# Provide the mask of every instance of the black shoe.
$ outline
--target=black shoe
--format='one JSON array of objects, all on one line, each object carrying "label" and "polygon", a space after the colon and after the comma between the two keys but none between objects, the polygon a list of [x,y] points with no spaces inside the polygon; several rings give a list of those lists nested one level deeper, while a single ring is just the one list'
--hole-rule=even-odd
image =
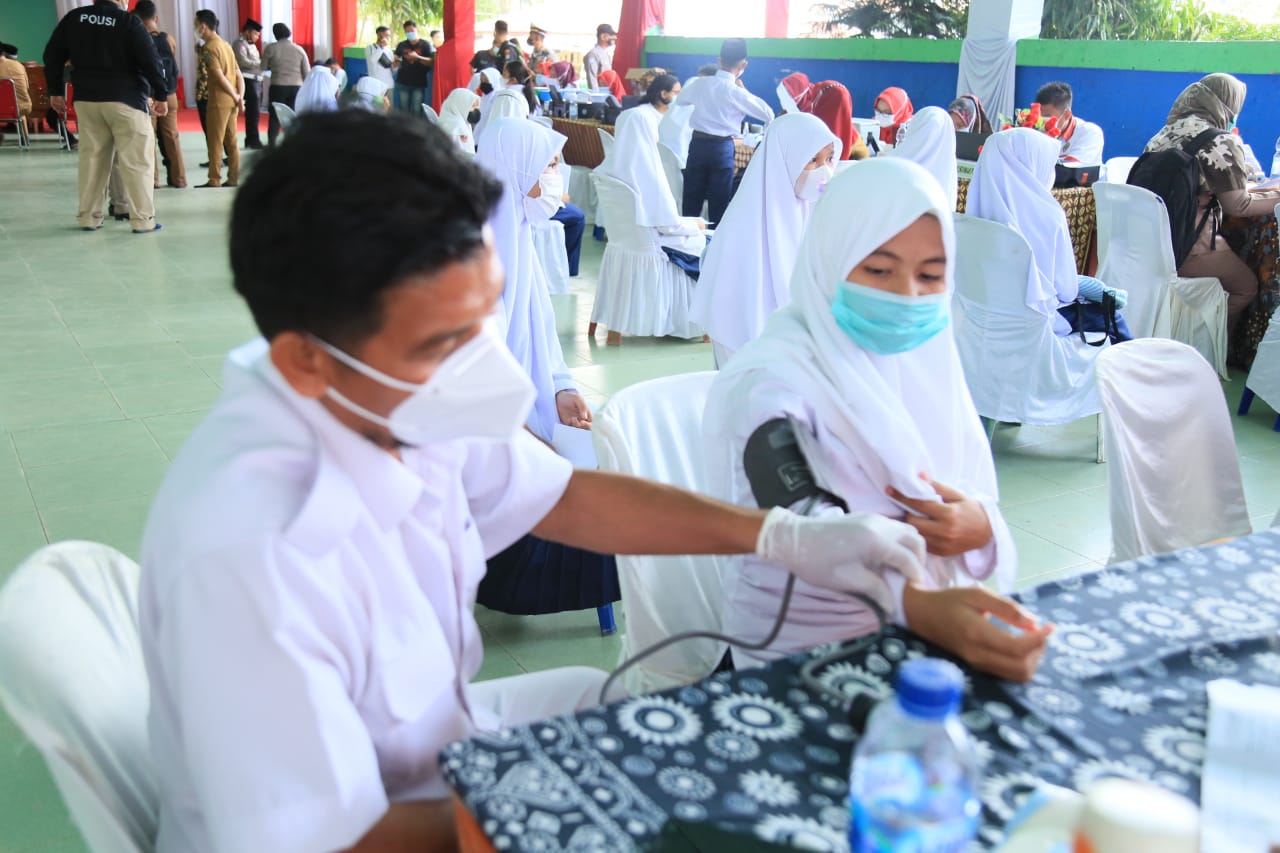
[{"label": "black shoe", "polygon": [[223,185],[219,184],[214,184],[206,182],[205,184],[196,185],[196,188],[219,188]]},{"label": "black shoe", "polygon": [[[209,166],[209,162],[207,161],[199,164],[199,168],[203,169],[207,169]],[[228,159],[224,157],[222,161],[223,166],[228,165]]]},{"label": "black shoe", "polygon": [[132,232],[134,234],[147,234],[161,230],[162,226],[157,222],[152,229],[133,229]]},{"label": "black shoe", "polygon": [[119,213],[112,210],[108,214],[116,221],[127,221],[130,219],[130,215],[127,213]]},{"label": "black shoe", "polygon": [[81,226],[81,231],[91,232],[101,230],[102,225],[95,226]]},{"label": "black shoe", "polygon": [[247,143],[243,146],[244,150],[262,150],[265,146],[261,142],[253,144],[249,144]]}]

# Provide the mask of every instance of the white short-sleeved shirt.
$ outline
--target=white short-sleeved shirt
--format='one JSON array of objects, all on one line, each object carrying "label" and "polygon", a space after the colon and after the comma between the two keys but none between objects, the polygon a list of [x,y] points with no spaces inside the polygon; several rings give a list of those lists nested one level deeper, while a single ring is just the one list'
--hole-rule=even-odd
[{"label": "white short-sleeved shirt", "polygon": [[1103,163],[1104,141],[1104,133],[1101,127],[1097,124],[1076,118],[1071,138],[1064,142],[1060,162],[1074,166],[1099,166]]},{"label": "white short-sleeved shirt", "polygon": [[692,79],[679,95],[679,104],[694,107],[690,120],[692,130],[715,136],[740,136],[743,121],[748,117],[756,118],[769,123],[775,116],[768,103],[738,85],[735,76],[720,68],[713,77],[699,77]]},{"label": "white short-sleeved shirt", "polygon": [[524,432],[510,444],[461,441],[404,451],[402,463],[339,423],[318,402],[297,396],[272,366],[263,341],[233,351],[225,366],[223,395],[173,463],[150,514],[142,550],[141,629],[152,694],[150,734],[162,795],[158,849],[169,851],[325,851],[348,847],[360,839],[394,802],[447,796],[436,758],[445,744],[496,724],[496,718],[469,703],[467,683],[482,663],[482,643],[472,610],[486,560],[531,530],[558,502],[572,473],[571,466]]}]

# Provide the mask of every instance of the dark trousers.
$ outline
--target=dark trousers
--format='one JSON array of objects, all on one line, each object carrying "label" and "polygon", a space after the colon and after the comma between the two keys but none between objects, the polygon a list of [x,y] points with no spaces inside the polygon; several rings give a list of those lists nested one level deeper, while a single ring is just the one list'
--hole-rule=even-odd
[{"label": "dark trousers", "polygon": [[507,549],[487,561],[487,571],[477,590],[477,603],[494,610],[514,615],[535,615],[594,608],[609,604],[621,598],[615,557],[552,542],[528,534]]},{"label": "dark trousers", "polygon": [[202,134],[207,134],[207,100],[196,100],[196,106],[199,120],[202,132]]},{"label": "dark trousers", "polygon": [[245,79],[245,94],[244,98],[245,110],[244,116],[245,124],[245,147],[252,148],[261,146],[259,121],[260,111],[260,80]]},{"label": "dark trousers", "polygon": [[[300,86],[282,86],[272,85],[269,89],[269,97],[272,103],[281,103],[291,108],[295,106],[295,100],[299,90]],[[269,108],[268,137],[268,144],[274,147],[280,128],[279,120],[273,106]]]},{"label": "dark trousers", "polygon": [[563,223],[569,270],[570,277],[578,277],[582,243],[585,231],[585,213],[578,207],[571,204],[565,204],[551,219]]},{"label": "dark trousers", "polygon": [[733,194],[733,181],[735,169],[733,138],[717,139],[695,135],[690,144],[684,175],[684,188],[682,206],[683,216],[700,216],[704,201],[709,206],[708,218],[713,223],[720,223]]}]

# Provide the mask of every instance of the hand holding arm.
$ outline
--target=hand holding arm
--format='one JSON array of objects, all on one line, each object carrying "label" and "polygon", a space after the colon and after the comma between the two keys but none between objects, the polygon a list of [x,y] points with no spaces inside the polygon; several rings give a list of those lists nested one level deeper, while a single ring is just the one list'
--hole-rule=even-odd
[{"label": "hand holding arm", "polygon": [[992,539],[992,528],[985,509],[980,502],[944,484],[933,481],[923,474],[920,478],[933,487],[942,500],[941,502],[909,498],[891,486],[885,492],[895,500],[913,509],[916,513],[908,513],[905,520],[924,537],[929,553],[945,557],[956,556],[985,546]]}]

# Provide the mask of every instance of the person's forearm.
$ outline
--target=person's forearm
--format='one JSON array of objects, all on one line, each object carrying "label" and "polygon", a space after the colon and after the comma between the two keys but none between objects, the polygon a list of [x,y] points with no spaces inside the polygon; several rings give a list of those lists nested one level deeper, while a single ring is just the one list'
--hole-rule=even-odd
[{"label": "person's forearm", "polygon": [[216,84],[224,91],[233,97],[239,97],[238,91],[228,78],[224,75],[220,69],[215,68],[211,68],[209,73],[211,74]]},{"label": "person's forearm", "polygon": [[457,848],[457,832],[453,814],[453,806],[451,800],[432,800],[392,804],[382,818],[348,853],[453,853]]},{"label": "person's forearm", "polygon": [[577,470],[560,501],[532,532],[543,538],[600,553],[619,554],[735,554],[754,553],[765,514],[762,510],[737,507],[666,485],[610,472]]},{"label": "person's forearm", "polygon": [[1273,214],[1277,203],[1280,202],[1280,191],[1272,191],[1251,192],[1247,188],[1218,194],[1218,199],[1225,216],[1253,217]]}]

